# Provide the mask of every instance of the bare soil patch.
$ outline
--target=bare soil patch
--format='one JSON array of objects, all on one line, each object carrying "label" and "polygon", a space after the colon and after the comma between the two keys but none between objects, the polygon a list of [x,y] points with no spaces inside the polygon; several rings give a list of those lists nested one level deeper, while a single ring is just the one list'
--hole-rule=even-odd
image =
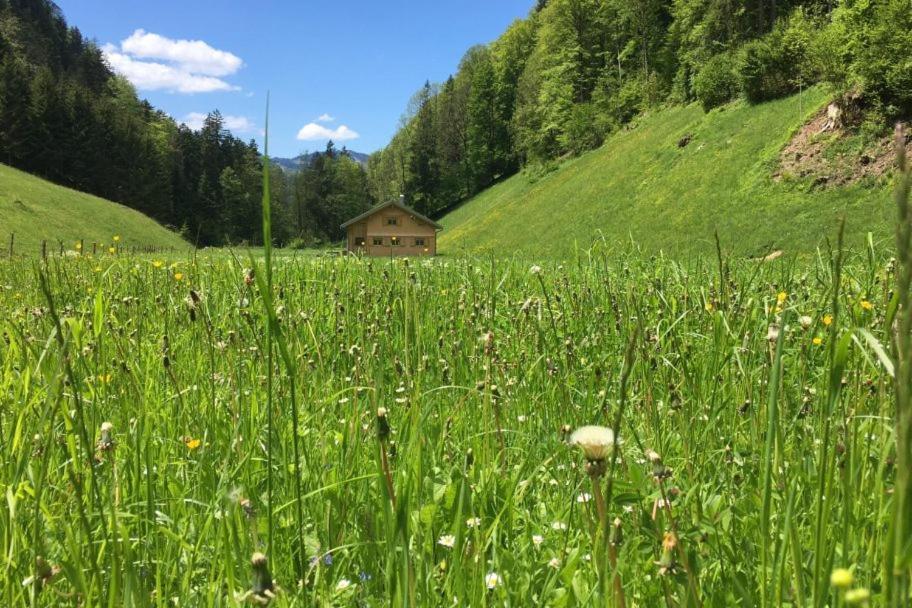
[{"label": "bare soil patch", "polygon": [[[827,109],[823,108],[797,132],[780,154],[779,165],[773,176],[774,180],[793,179],[809,180],[814,187],[821,188],[838,187],[869,180],[875,180],[889,173],[894,167],[895,157],[892,134],[865,141],[862,136],[850,130],[831,127]],[[912,134],[906,133],[906,151],[912,155]]]}]

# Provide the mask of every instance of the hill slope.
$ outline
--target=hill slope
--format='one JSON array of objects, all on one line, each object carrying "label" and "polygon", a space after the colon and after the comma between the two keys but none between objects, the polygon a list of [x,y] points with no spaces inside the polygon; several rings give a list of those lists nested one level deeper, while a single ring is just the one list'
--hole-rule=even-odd
[{"label": "hill slope", "polygon": [[[483,192],[445,216],[439,246],[443,253],[495,251],[500,254],[516,252],[535,257],[563,257],[602,238],[611,246],[627,246],[631,239],[648,251],[662,250],[679,255],[710,252],[714,249],[713,233],[717,228],[724,248],[740,255],[762,255],[775,248],[790,252],[808,252],[835,233],[839,215],[845,210],[847,242],[859,244],[867,231],[873,231],[876,238],[890,238],[893,209],[888,189],[883,183],[816,189],[810,178],[774,180],[779,154],[790,138],[828,100],[823,90],[816,88],[795,96],[755,106],[739,102],[705,113],[697,104],[663,110],[640,120],[638,125],[614,135],[599,149],[561,164],[556,170],[536,180],[521,173]],[[681,148],[677,143],[689,134],[691,140]]]},{"label": "hill slope", "polygon": [[166,229],[145,215],[116,203],[56,185],[0,163],[0,258],[8,251],[10,233],[15,233],[15,253],[21,255],[36,255],[40,252],[41,240],[47,240],[49,249],[56,250],[58,241],[62,241],[67,249],[74,249],[77,241],[84,238],[86,248],[90,250],[92,242],[110,244],[114,235],[119,235],[124,246],[139,245],[182,248],[189,246],[176,234]]}]

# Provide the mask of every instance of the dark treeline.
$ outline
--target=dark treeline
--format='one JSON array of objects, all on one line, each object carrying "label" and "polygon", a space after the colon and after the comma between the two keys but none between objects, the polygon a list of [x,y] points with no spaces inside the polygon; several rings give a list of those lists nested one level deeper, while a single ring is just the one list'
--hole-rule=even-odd
[{"label": "dark treeline", "polygon": [[274,235],[279,243],[295,247],[313,246],[338,241],[345,233],[339,228],[342,223],[369,208],[373,202],[365,169],[354,159],[344,147],[340,152],[331,140],[324,151],[311,155],[309,162],[294,173],[285,173],[276,164],[271,165],[270,186],[273,209]]},{"label": "dark treeline", "polygon": [[820,81],[830,84],[847,120],[876,129],[885,126],[885,119],[912,113],[912,11],[908,0],[540,0],[526,19],[516,21],[492,44],[469,49],[455,74],[442,85],[425,84],[412,99],[397,134],[386,148],[372,156],[369,163],[370,186],[375,199],[386,199],[402,192],[419,211],[434,214],[526,166],[546,169],[555,159],[593,149],[639,114],[662,105],[699,101],[707,110],[739,97],[754,103],[790,94]]},{"label": "dark treeline", "polygon": [[96,45],[66,23],[57,5],[47,0],[0,0],[0,161],[53,181],[125,204],[183,232],[190,241],[204,245],[257,240],[259,234],[262,163],[256,144],[240,141],[225,130],[218,112],[210,114],[202,129],[194,132],[139,98],[130,83],[112,73]]}]

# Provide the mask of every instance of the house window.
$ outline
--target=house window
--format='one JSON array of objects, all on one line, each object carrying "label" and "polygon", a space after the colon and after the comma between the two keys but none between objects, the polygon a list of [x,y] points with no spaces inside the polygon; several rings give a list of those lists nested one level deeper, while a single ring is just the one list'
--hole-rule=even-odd
[{"label": "house window", "polygon": [[401,243],[400,239],[397,237],[391,237],[391,245],[394,246],[399,246]]},{"label": "house window", "polygon": [[366,241],[365,237],[356,237],[355,240],[355,246],[359,247],[363,247],[364,246]]},{"label": "house window", "polygon": [[423,247],[425,244],[425,239],[423,238],[416,238],[415,241],[415,246],[418,246]]},{"label": "house window", "polygon": [[373,245],[378,246],[382,246],[383,244],[383,238],[381,237],[373,237]]},{"label": "house window", "polygon": [[386,218],[386,224],[389,226],[394,226],[398,225],[398,217],[392,216]]}]

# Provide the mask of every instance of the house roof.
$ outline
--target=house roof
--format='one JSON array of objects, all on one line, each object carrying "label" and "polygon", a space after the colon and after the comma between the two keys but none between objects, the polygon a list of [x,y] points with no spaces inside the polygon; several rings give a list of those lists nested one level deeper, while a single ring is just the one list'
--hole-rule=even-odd
[{"label": "house roof", "polygon": [[386,208],[392,206],[396,207],[420,220],[421,220],[439,230],[444,229],[441,225],[404,204],[401,199],[388,201],[374,206],[370,209],[363,213],[342,224],[340,228],[345,229],[349,226],[358,222]]}]

